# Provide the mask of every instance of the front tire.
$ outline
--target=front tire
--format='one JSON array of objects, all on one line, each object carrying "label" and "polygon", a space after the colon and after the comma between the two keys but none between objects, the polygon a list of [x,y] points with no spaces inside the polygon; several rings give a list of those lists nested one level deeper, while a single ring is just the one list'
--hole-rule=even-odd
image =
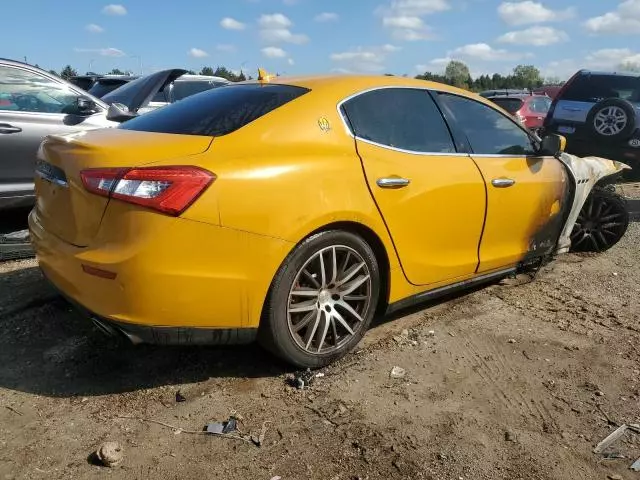
[{"label": "front tire", "polygon": [[349,232],[341,231],[326,231],[311,236],[298,245],[283,263],[275,277],[268,295],[259,332],[259,340],[263,346],[286,361],[298,367],[315,368],[324,366],[344,356],[358,343],[368,328],[375,313],[380,293],[380,271],[373,250],[362,238]]},{"label": "front tire", "polygon": [[629,215],[626,200],[621,196],[610,189],[600,187],[596,187],[588,197],[579,215],[571,235],[571,251],[578,252],[603,252],[609,249],[619,242],[626,232],[629,222]]}]

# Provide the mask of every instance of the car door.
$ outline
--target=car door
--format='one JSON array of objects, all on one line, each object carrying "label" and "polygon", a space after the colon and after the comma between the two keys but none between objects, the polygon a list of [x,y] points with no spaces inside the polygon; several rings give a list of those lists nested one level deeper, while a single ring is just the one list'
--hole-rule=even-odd
[{"label": "car door", "polygon": [[83,116],[74,113],[76,103],[81,94],[72,89],[65,83],[57,81],[34,70],[19,66],[4,64],[0,64],[0,129],[0,188],[9,191],[27,191],[32,189],[36,154],[42,140],[47,134],[66,133],[90,126],[96,127],[107,122],[102,107],[98,107],[103,114]]},{"label": "car door", "polygon": [[470,155],[457,153],[452,137],[440,112],[428,91],[424,89],[392,87],[363,92],[343,102],[340,108],[355,138],[357,151],[361,159],[368,187],[388,229],[407,279],[415,285],[424,285],[470,276],[475,272],[478,262],[478,251],[485,211],[485,187],[481,176]]},{"label": "car door", "polygon": [[560,235],[569,204],[570,187],[568,174],[560,161],[554,157],[538,156],[533,140],[528,133],[509,117],[491,106],[469,98],[448,93],[438,93],[438,101],[451,117],[455,129],[468,140],[473,159],[484,177],[487,194],[487,215],[479,251],[480,261],[478,273],[516,265],[521,262],[552,252]]}]

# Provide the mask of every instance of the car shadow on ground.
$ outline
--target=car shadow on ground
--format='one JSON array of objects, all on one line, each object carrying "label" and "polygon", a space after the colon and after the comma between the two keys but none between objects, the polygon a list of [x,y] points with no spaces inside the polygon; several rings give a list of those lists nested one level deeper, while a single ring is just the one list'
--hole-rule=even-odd
[{"label": "car shadow on ground", "polygon": [[[130,392],[163,386],[178,385],[225,378],[257,378],[272,377],[295,372],[294,368],[273,356],[256,344],[241,346],[211,347],[173,347],[146,345],[131,345],[128,341],[107,336],[77,312],[49,286],[36,266],[0,274],[0,378],[0,387],[23,392],[52,397],[92,396]],[[372,328],[376,328],[409,314],[420,311],[430,306],[463,296],[467,291],[373,320]]]}]

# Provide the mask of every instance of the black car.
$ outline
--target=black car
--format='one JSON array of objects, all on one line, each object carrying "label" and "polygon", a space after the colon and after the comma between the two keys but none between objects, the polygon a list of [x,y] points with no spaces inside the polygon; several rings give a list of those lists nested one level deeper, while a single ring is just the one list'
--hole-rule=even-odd
[{"label": "black car", "polygon": [[544,124],[544,132],[560,134],[567,138],[566,152],[581,156],[597,156],[629,164],[633,168],[625,172],[624,178],[630,180],[640,180],[640,73],[616,73],[581,70],[568,81],[556,96],[546,117]]}]

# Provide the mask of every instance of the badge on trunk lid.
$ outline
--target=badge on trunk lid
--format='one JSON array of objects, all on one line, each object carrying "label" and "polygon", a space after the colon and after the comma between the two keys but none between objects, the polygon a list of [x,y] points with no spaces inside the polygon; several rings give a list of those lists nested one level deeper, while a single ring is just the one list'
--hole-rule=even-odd
[{"label": "badge on trunk lid", "polygon": [[65,188],[68,187],[67,178],[65,173],[62,169],[47,162],[42,160],[37,160],[35,172],[38,176],[44,180]]}]

